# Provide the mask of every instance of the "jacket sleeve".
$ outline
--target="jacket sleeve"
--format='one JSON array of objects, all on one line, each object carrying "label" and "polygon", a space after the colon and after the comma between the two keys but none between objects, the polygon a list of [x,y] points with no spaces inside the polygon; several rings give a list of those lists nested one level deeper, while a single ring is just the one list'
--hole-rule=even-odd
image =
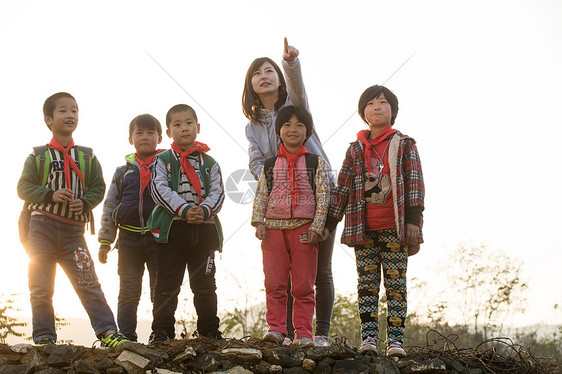
[{"label": "jacket sleeve", "polygon": [[24,201],[32,203],[44,203],[51,202],[50,199],[54,191],[48,188],[41,186],[38,180],[38,171],[34,154],[30,154],[24,163],[24,167],[17,185],[18,196]]},{"label": "jacket sleeve", "polygon": [[225,196],[221,170],[219,164],[215,163],[210,171],[209,190],[205,199],[201,202],[200,206],[205,210],[205,220],[217,214],[220,210],[224,201]]},{"label": "jacket sleeve", "polygon": [[348,149],[340,171],[338,175],[337,186],[335,191],[330,200],[330,204],[328,212],[328,217],[326,222],[326,226],[330,231],[334,230],[338,223],[343,217],[351,193],[353,188],[354,173],[353,170],[353,159],[351,155],[351,151],[353,146],[352,144]]},{"label": "jacket sleeve", "polygon": [[154,202],[165,209],[170,214],[173,216],[183,215],[187,209],[189,209],[192,205],[188,204],[183,198],[181,198],[177,192],[172,190],[168,183],[166,166],[163,160],[156,156],[155,161],[155,165],[151,182],[151,191]]},{"label": "jacket sleeve", "polygon": [[287,84],[287,90],[289,98],[292,104],[306,109],[309,113],[310,111],[307,96],[305,89],[301,70],[300,61],[297,57],[295,60],[291,61],[282,60],[282,64]]},{"label": "jacket sleeve", "polygon": [[258,185],[255,198],[254,199],[252,217],[251,222],[252,226],[256,226],[257,224],[264,223],[265,219],[265,215],[267,207],[269,197],[269,193],[267,189],[265,176],[262,170],[258,180]]},{"label": "jacket sleeve", "polygon": [[312,223],[309,229],[321,235],[322,235],[324,228],[329,204],[330,188],[326,163],[322,156],[318,156],[318,166],[315,178],[316,190],[316,202],[315,215]]},{"label": "jacket sleeve", "polygon": [[101,228],[98,234],[98,242],[105,244],[110,244],[114,242],[117,234],[117,224],[113,218],[113,213],[120,203],[119,189],[117,185],[119,176],[123,174],[126,168],[122,166],[117,168],[114,174],[106,197],[103,206],[103,210],[101,222]]},{"label": "jacket sleeve", "polygon": [[90,184],[91,185],[87,186],[86,193],[80,197],[84,204],[84,211],[90,211],[94,208],[103,200],[105,192],[105,187],[106,187],[101,166],[97,157],[93,156],[92,159],[92,165],[90,173]]},{"label": "jacket sleeve", "polygon": [[260,149],[257,142],[251,133],[250,128],[250,124],[247,124],[245,131],[246,137],[249,142],[248,152],[249,156],[249,167],[250,171],[256,180],[258,180],[263,168],[266,158]]},{"label": "jacket sleeve", "polygon": [[403,163],[405,194],[405,219],[407,223],[412,223],[419,226],[421,221],[422,213],[424,209],[424,205],[425,189],[420,158],[414,140],[405,142],[405,145]]}]

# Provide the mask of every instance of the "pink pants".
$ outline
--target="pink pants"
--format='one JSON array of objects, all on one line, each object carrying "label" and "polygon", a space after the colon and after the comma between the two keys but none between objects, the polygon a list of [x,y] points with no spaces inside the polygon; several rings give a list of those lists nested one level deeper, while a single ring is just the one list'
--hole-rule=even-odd
[{"label": "pink pants", "polygon": [[312,322],[315,308],[314,285],[317,269],[318,245],[310,245],[301,242],[301,234],[306,233],[311,224],[307,224],[292,230],[266,230],[266,234],[262,242],[263,264],[265,279],[266,301],[266,320],[269,326],[269,331],[276,331],[287,335],[286,323],[287,289],[290,273],[291,277],[291,293],[294,299],[293,308],[293,322],[295,329],[295,336],[312,338]]}]

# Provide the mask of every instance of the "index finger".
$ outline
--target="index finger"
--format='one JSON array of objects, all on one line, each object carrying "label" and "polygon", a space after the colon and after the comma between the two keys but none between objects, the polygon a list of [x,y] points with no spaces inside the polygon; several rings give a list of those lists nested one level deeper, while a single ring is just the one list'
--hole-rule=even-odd
[{"label": "index finger", "polygon": [[288,42],[287,37],[284,37],[284,53],[288,53],[289,49],[289,45]]}]

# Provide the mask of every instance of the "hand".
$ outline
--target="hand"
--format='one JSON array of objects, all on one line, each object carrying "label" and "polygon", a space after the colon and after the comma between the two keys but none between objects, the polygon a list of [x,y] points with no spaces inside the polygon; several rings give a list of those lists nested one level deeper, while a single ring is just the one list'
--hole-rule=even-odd
[{"label": "hand", "polygon": [[263,240],[265,237],[266,232],[265,225],[263,224],[258,224],[256,227],[256,231],[255,235],[259,240]]},{"label": "hand", "polygon": [[294,47],[289,45],[286,36],[284,39],[284,46],[283,59],[288,61],[292,61],[298,57],[299,53],[298,49]]},{"label": "hand", "polygon": [[326,240],[326,238],[327,240],[330,234],[330,231],[326,228],[325,227],[321,236],[321,240],[322,242]]},{"label": "hand", "polygon": [[107,263],[108,253],[110,250],[110,246],[106,244],[101,244],[98,253],[98,258],[100,262],[100,263],[104,264]]},{"label": "hand", "polygon": [[317,233],[313,231],[309,230],[307,231],[308,237],[306,243],[310,245],[317,245],[321,240],[321,236]]},{"label": "hand", "polygon": [[419,226],[410,223],[406,223],[405,232],[405,237],[404,239],[406,244],[416,244],[419,236]]},{"label": "hand", "polygon": [[73,198],[73,193],[71,189],[67,188],[62,188],[56,191],[55,191],[52,197],[53,202],[58,203],[65,203],[70,202]]},{"label": "hand", "polygon": [[193,224],[199,224],[203,223],[204,219],[204,213],[203,208],[202,208],[198,206],[193,206],[186,211],[185,217],[188,223]]},{"label": "hand", "polygon": [[79,199],[74,199],[76,200],[71,200],[69,204],[70,211],[74,213],[76,215],[82,214],[84,206],[83,201]]}]

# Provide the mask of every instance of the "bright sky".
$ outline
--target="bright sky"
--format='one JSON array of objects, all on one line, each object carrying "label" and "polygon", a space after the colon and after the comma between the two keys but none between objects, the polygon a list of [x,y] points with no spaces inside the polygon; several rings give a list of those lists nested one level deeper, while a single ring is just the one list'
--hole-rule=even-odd
[{"label": "bright sky", "polygon": [[[245,71],[254,58],[267,55],[280,63],[284,36],[299,49],[305,83],[318,132],[334,169],[338,171],[348,144],[364,126],[355,110],[362,90],[375,83],[384,84],[396,93],[401,105],[395,127],[417,140],[426,182],[425,245],[410,262],[409,276],[437,282],[437,263],[462,242],[483,243],[524,260],[529,287],[529,310],[514,323],[562,322],[551,312],[553,304],[562,302],[561,242],[562,176],[558,162],[562,157],[562,105],[562,3],[555,1],[405,1],[401,2],[361,1],[342,3],[287,1],[280,2],[246,1],[176,1],[158,2],[138,1],[79,3],[72,1],[0,1],[0,98],[6,131],[5,154],[11,156],[1,193],[6,197],[2,222],[5,251],[0,273],[0,293],[19,293],[22,313],[30,315],[27,286],[27,259],[17,237],[17,219],[22,206],[15,189],[25,159],[33,146],[49,142],[50,134],[43,121],[42,106],[46,96],[65,90],[76,96],[80,110],[80,122],[74,137],[76,143],[93,147],[102,164],[107,184],[126,153],[134,151],[128,143],[128,124],[137,114],[152,113],[164,123],[164,114],[173,104],[186,103],[195,107],[202,125],[199,140],[208,144],[226,179],[247,167],[247,142],[244,135],[245,120],[240,106]],[[260,245],[249,224],[251,205],[227,200],[220,214],[227,240],[218,267],[219,310],[245,304],[264,300]],[[337,293],[355,293],[356,276],[352,250],[336,244],[333,259]],[[54,306],[61,317],[82,317],[86,316],[63,273],[58,274]],[[117,254],[111,252],[109,265],[96,264],[102,287],[115,312],[118,287]],[[97,257],[97,237],[87,237],[91,252]],[[230,188],[246,191],[249,184],[242,182]],[[140,310],[148,319],[146,296]],[[97,222],[102,210],[95,209]],[[161,147],[170,145],[166,137]]]}]

